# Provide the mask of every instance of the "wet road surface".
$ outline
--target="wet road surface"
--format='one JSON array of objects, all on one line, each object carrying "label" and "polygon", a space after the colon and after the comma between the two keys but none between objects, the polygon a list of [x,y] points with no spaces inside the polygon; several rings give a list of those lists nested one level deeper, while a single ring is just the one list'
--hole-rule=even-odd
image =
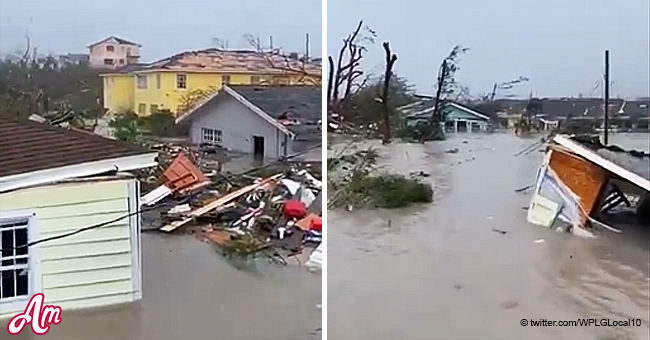
[{"label": "wet road surface", "polygon": [[[527,224],[525,210],[530,198],[529,194],[514,193],[514,189],[532,184],[544,153],[536,151],[524,156],[512,157],[515,153],[534,143],[537,139],[520,139],[510,134],[484,135],[465,134],[451,137],[448,141],[419,144],[394,143],[386,147],[378,145],[385,170],[403,173],[422,171],[432,174],[428,179],[434,184],[434,203],[393,211],[329,211],[328,216],[328,337],[339,340],[392,339],[648,339],[649,305],[649,244],[604,232],[596,239],[588,239]],[[608,318],[613,321],[641,318],[642,327],[525,327],[520,325],[521,319],[576,320],[580,318]],[[457,146],[460,151],[454,155],[443,151]],[[646,228],[639,237],[650,237]]]},{"label": "wet road surface", "polygon": [[157,233],[144,233],[143,238],[143,300],[137,303],[107,308],[63,312],[61,324],[51,326],[51,330],[44,336],[35,336],[29,327],[16,337],[8,335],[6,329],[7,320],[0,321],[0,339],[91,339],[95,340],[110,339],[192,340],[213,339],[238,339],[247,340],[270,339],[320,339],[321,310],[316,307],[321,301],[321,276],[295,266],[280,267],[262,262],[256,266],[250,263],[245,263],[235,266],[218,255],[212,245],[198,241],[194,236],[164,235]]}]

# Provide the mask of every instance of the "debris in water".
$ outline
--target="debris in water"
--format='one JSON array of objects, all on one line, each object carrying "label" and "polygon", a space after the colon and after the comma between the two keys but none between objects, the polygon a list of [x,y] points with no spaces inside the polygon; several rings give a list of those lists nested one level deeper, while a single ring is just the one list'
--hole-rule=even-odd
[{"label": "debris in water", "polygon": [[534,185],[529,185],[524,187],[516,189],[515,188],[515,192],[518,193],[524,192],[534,187]]},{"label": "debris in water", "polygon": [[506,300],[501,303],[501,307],[507,309],[512,309],[518,306],[518,301],[516,300]]},{"label": "debris in water", "polygon": [[[580,236],[594,237],[593,228],[598,227],[617,233],[621,231],[595,219],[603,217],[616,207],[624,204],[627,208],[635,209],[637,218],[648,212],[640,205],[633,207],[626,195],[636,194],[647,199],[650,195],[650,181],[641,175],[648,172],[644,154],[640,161],[628,152],[611,147],[601,146],[599,141],[594,141],[592,137],[554,135],[536,179],[536,183],[527,218],[530,223],[564,231],[570,231]],[[555,220],[561,220],[566,227],[556,227]],[[629,191],[624,193],[620,188],[624,187]]]},{"label": "debris in water", "polygon": [[493,228],[492,231],[499,233],[503,235],[507,234],[507,231],[497,229]]},{"label": "debris in water", "polygon": [[[328,192],[331,193],[328,204],[329,208],[346,207],[350,211],[357,208],[396,208],[405,207],[413,203],[427,203],[433,201],[433,189],[431,184],[423,182],[419,177],[408,177],[396,174],[378,173],[374,166],[377,155],[376,151],[370,149],[365,151],[359,151],[353,154],[344,155],[328,159]],[[424,176],[424,171],[419,173]]]},{"label": "debris in water", "polygon": [[458,290],[462,289],[463,287],[463,285],[459,284],[457,284],[452,287]]},{"label": "debris in water", "polygon": [[543,239],[538,239],[533,242],[537,244],[543,243],[546,241]]},{"label": "debris in water", "polygon": [[430,177],[430,174],[423,172],[425,171],[420,171],[418,172],[413,172],[409,173],[410,176],[421,177]]},{"label": "debris in water", "polygon": [[455,154],[459,152],[459,149],[457,148],[453,148],[451,149],[445,150],[445,153]]}]

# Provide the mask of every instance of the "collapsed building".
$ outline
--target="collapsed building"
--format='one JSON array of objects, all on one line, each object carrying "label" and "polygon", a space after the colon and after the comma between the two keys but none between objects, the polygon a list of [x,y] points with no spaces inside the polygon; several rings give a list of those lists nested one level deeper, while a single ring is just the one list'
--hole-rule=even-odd
[{"label": "collapsed building", "polygon": [[593,236],[595,228],[599,227],[616,232],[621,231],[605,223],[608,215],[615,214],[623,211],[632,212],[636,219],[627,219],[624,224],[633,224],[648,225],[650,206],[650,156],[644,151],[627,151],[618,147],[602,145],[597,138],[557,135],[552,139],[537,175],[534,192],[529,206],[527,219],[531,223],[548,227],[564,228],[578,235]]}]

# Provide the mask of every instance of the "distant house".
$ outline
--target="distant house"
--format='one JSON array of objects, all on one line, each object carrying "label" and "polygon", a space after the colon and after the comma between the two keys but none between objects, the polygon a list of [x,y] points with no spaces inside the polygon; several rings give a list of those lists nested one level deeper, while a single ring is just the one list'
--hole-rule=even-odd
[{"label": "distant house", "polygon": [[321,88],[312,86],[246,86],[224,85],[221,90],[199,103],[196,107],[177,118],[176,123],[189,123],[190,139],[193,144],[211,144],[238,151],[251,154],[258,158],[274,159],[302,151],[321,142]]},{"label": "distant house", "polygon": [[87,54],[77,54],[69,53],[66,55],[60,55],[59,58],[59,67],[64,67],[70,65],[85,65],[89,64],[90,58],[91,57]]},{"label": "distant house", "polygon": [[[44,294],[45,304],[59,306],[64,310],[129,302],[142,298],[142,270],[139,209],[140,204],[139,181],[127,172],[155,166],[157,154],[88,133],[64,129],[31,121],[16,121],[0,119],[0,227],[0,318],[9,317],[24,310],[31,297],[39,293]],[[81,229],[103,223],[106,225],[71,234]]]},{"label": "distant house", "polygon": [[[447,101],[440,106],[440,111],[445,120],[445,130],[448,132],[465,132],[486,131],[490,120],[488,116],[483,114],[464,105],[455,102]],[[407,125],[416,125],[418,122],[430,120],[434,112],[435,102],[428,100],[413,103],[402,107],[398,109],[404,114]]]},{"label": "distant house", "polygon": [[88,46],[89,50],[89,62],[90,66],[98,68],[110,68],[114,69],[128,65],[138,63],[140,55],[139,49],[142,45],[112,36],[111,36],[103,40],[92,44]]}]

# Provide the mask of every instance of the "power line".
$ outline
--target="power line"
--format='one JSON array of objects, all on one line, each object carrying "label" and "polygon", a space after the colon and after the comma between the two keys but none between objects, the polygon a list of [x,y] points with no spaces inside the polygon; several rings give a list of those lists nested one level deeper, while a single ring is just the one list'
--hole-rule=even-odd
[{"label": "power line", "polygon": [[[16,250],[17,249],[28,248],[35,245],[46,242],[64,238],[78,234],[82,232],[99,228],[112,224],[126,218],[146,212],[158,208],[155,206],[144,208],[139,210],[126,214],[120,216],[113,219],[77,229],[73,231],[30,242],[21,246],[9,248],[1,248],[2,251],[10,249]],[[239,176],[248,174],[252,172],[258,171],[270,166],[289,160],[304,154],[319,147],[322,147],[322,143],[311,146],[300,152],[292,154],[263,166],[245,171],[238,174],[234,174],[231,176]],[[224,178],[225,181],[228,178]]]}]

